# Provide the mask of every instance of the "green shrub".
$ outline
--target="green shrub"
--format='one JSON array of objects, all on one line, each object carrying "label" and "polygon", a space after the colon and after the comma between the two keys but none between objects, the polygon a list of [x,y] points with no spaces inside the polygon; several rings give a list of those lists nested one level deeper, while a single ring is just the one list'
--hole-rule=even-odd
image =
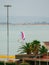
[{"label": "green shrub", "polygon": [[0,65],[4,65],[4,61],[0,61]]},{"label": "green shrub", "polygon": [[29,63],[25,62],[23,62],[18,65],[29,65]]},{"label": "green shrub", "polygon": [[16,65],[16,63],[14,62],[6,62],[6,65]]}]

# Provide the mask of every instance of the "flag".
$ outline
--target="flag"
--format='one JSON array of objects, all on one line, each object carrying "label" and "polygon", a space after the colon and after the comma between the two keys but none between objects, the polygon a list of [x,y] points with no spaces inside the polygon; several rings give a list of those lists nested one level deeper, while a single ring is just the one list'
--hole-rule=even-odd
[{"label": "flag", "polygon": [[25,36],[24,32],[21,32],[22,41],[23,40],[25,40]]}]

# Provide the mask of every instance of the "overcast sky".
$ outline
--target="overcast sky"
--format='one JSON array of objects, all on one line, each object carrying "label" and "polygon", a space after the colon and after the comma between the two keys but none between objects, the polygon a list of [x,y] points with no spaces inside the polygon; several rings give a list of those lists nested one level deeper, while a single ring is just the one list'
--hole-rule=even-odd
[{"label": "overcast sky", "polygon": [[[15,17],[18,16],[29,16],[34,17],[32,16],[43,17],[48,17],[49,19],[49,0],[0,0],[0,22],[2,19],[1,18],[7,17],[6,16],[6,12],[7,12],[5,7],[4,6],[4,5],[9,4],[13,7],[11,7],[9,9],[9,16]],[[29,19],[28,20],[29,22]]]}]

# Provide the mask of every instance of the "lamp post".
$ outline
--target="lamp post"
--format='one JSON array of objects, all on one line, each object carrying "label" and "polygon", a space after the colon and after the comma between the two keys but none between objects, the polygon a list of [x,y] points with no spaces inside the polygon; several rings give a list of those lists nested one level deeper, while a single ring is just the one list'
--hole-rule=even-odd
[{"label": "lamp post", "polygon": [[[5,5],[3,6],[7,8],[7,57],[9,56],[9,7],[11,7],[11,5]],[[8,59],[9,58],[7,58],[7,59]]]}]

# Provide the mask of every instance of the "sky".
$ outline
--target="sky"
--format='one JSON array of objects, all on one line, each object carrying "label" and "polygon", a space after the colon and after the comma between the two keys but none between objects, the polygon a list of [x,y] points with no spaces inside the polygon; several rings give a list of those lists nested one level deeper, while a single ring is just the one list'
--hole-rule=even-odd
[{"label": "sky", "polygon": [[6,7],[5,9],[4,5],[8,4],[12,6],[12,7],[9,8],[9,16],[13,17],[20,16],[27,16],[36,17],[34,16],[41,17],[48,17],[49,19],[49,0],[0,0],[0,20],[1,18],[1,17],[5,17],[6,15]]}]

